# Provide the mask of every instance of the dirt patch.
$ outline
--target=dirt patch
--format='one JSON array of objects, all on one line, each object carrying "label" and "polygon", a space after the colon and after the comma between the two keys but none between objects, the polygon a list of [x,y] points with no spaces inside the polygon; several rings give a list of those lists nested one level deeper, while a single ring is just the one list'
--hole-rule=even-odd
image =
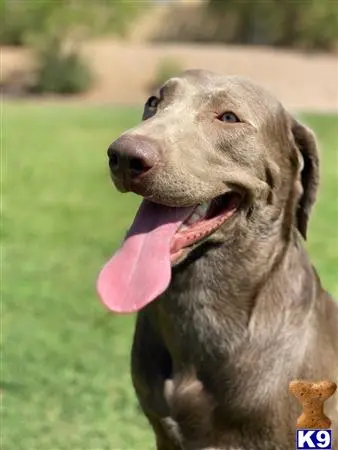
[{"label": "dirt patch", "polygon": [[[178,61],[183,69],[194,68],[202,68],[225,74],[238,74],[250,77],[270,89],[288,108],[293,110],[338,111],[338,55],[318,54],[307,54],[261,47],[245,47],[214,45],[145,44],[147,43],[119,42],[109,39],[102,39],[86,43],[83,48],[83,53],[92,66],[96,76],[96,82],[90,92],[80,96],[72,97],[72,101],[87,101],[101,103],[142,103],[148,94],[147,89],[154,77],[159,63],[164,59],[169,58]],[[14,69],[23,69],[32,65],[32,58],[27,50],[1,48],[1,68],[3,77]]]}]

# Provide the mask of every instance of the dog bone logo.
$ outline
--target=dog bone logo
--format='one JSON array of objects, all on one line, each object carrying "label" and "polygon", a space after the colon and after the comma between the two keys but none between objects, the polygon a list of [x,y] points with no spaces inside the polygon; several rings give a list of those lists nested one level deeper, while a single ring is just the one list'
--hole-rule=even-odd
[{"label": "dog bone logo", "polygon": [[337,388],[336,382],[328,381],[314,382],[299,380],[295,380],[289,383],[289,390],[296,398],[303,407],[303,413],[297,418],[296,428],[301,429],[329,429],[331,426],[331,421],[324,413],[324,402],[334,394]]}]

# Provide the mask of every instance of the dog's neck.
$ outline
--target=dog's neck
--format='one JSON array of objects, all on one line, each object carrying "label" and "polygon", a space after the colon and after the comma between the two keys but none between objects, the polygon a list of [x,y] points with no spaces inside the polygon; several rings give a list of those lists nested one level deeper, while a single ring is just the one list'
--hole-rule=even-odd
[{"label": "dog's neck", "polygon": [[[167,355],[164,366],[159,369],[164,379],[193,373],[218,405],[222,416],[247,423],[255,416],[268,421],[275,414],[277,418],[279,414],[276,408],[272,412],[268,398],[279,398],[279,408],[289,408],[290,414],[293,407],[287,394],[288,376],[293,373],[294,378],[302,377],[302,366],[309,345],[315,341],[316,337],[307,325],[315,296],[316,282],[308,283],[315,278],[308,273],[312,268],[296,230],[286,242],[279,238],[273,239],[244,239],[239,235],[229,244],[210,249],[202,256],[189,263],[184,264],[174,270],[172,282],[165,294],[151,305],[149,313],[158,341]],[[294,317],[295,307],[300,313]]]},{"label": "dog's neck", "polygon": [[[311,271],[312,269],[296,231],[293,231],[289,241],[282,243],[280,236],[261,239],[236,236],[230,244],[226,243],[216,248],[211,248],[198,258],[186,262],[174,270],[171,284],[165,294],[153,304],[154,323],[171,355],[174,365],[187,364],[196,365],[196,360],[201,365],[220,358],[232,358],[250,332],[250,324],[267,329],[266,324],[255,323],[270,317],[278,328],[278,320],[284,320],[283,312],[291,301],[303,302],[306,310],[306,299],[314,296],[304,294],[306,273],[300,275],[300,270]],[[298,293],[290,292],[289,279],[297,272],[299,279],[297,285]],[[276,282],[274,286],[274,298],[269,297],[269,284],[276,278],[281,291],[276,293]],[[258,312],[263,306],[258,303],[268,301],[265,317],[255,314],[256,308]],[[291,288],[295,289],[294,281]],[[201,354],[205,360],[201,361]]]}]

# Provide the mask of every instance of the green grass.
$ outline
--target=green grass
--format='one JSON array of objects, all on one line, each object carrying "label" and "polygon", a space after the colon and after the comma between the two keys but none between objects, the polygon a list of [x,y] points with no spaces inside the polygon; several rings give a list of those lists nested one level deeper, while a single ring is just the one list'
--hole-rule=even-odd
[{"label": "green grass", "polygon": [[[3,415],[2,448],[8,450],[120,450],[143,450],[152,448],[153,440],[146,421],[138,409],[129,374],[129,355],[134,317],[118,317],[107,313],[96,297],[95,280],[100,267],[113,252],[129,225],[139,200],[131,195],[120,196],[112,189],[107,172],[105,149],[120,132],[138,122],[140,114],[138,109],[49,105],[5,104],[3,108],[2,177],[3,200],[2,223],[2,344],[4,349],[2,370],[3,380]],[[336,160],[338,144],[338,116],[309,116],[304,118],[316,130],[323,147],[323,181],[320,199],[311,223],[309,247],[325,286],[338,296],[337,270],[338,257],[336,233],[338,212],[337,197],[338,178]]]}]

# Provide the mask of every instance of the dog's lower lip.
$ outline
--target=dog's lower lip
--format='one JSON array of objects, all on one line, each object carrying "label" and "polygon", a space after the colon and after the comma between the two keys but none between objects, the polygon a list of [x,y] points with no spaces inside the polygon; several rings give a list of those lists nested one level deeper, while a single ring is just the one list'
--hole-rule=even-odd
[{"label": "dog's lower lip", "polygon": [[[181,256],[183,250],[203,240],[218,229],[224,223],[236,212],[242,199],[239,194],[231,192],[212,200],[206,208],[201,205],[196,206],[196,207],[191,215],[182,225],[176,233],[171,244],[171,257],[173,263]],[[191,217],[196,217],[191,224]],[[203,217],[198,217],[202,214]],[[196,211],[199,213],[196,215]]]}]

